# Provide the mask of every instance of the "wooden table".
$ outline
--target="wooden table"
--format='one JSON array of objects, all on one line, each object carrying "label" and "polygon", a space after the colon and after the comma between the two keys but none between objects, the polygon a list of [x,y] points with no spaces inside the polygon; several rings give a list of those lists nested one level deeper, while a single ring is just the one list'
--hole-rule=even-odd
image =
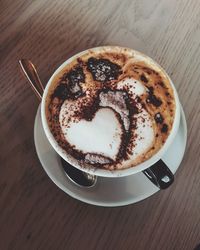
[{"label": "wooden table", "polygon": [[[157,250],[164,249],[194,249],[200,242],[200,167],[199,163],[200,147],[200,104],[200,6],[198,0],[136,0],[85,1],[21,0],[2,0],[0,4],[0,43],[1,47],[0,60],[0,163],[1,170],[0,179],[0,249],[137,249]],[[174,81],[187,117],[188,129],[188,142],[185,157],[175,177],[175,182],[168,190],[162,191],[144,201],[124,207],[112,208],[97,207],[85,204],[70,197],[56,187],[46,174],[41,166],[36,154],[33,137],[34,118],[39,104],[28,85],[20,73],[18,63],[19,58],[29,58],[37,65],[42,81],[46,82],[57,67],[67,58],[80,51],[87,48],[107,44],[114,44],[131,47],[148,54],[164,67]]]}]

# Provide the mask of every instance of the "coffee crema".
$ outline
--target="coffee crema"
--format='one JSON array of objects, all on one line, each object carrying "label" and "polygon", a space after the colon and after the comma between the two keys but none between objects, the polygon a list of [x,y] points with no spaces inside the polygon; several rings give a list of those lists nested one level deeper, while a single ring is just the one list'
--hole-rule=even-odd
[{"label": "coffee crema", "polygon": [[172,129],[175,113],[175,102],[173,90],[168,77],[159,66],[147,57],[130,49],[117,47],[104,47],[98,50],[90,50],[75,59],[71,62],[55,76],[49,89],[46,101],[46,116],[50,130],[58,144],[67,155],[71,162],[82,167],[90,167],[90,166],[112,170],[119,169],[124,169],[135,166],[145,161],[154,155],[164,144]]}]

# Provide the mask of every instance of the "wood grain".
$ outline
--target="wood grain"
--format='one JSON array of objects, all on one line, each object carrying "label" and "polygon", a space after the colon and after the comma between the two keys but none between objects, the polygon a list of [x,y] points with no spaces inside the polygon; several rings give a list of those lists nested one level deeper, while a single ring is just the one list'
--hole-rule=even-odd
[{"label": "wood grain", "polygon": [[[200,169],[199,165],[200,157],[200,107],[199,103],[200,89],[200,9],[199,1],[193,0],[133,0],[112,0],[108,1],[86,0],[62,0],[58,1],[48,0],[37,1],[25,0],[1,0],[0,5],[0,152],[0,249],[110,249],[187,250],[194,249],[200,242]],[[47,82],[52,73],[64,60],[77,52],[87,48],[106,44],[114,44],[126,46],[142,51],[152,57],[166,69],[176,86],[187,117],[188,127],[188,141],[187,150],[181,166],[176,175],[176,180],[172,187],[142,202],[130,206],[115,208],[104,208],[87,205],[73,199],[58,189],[45,174],[36,155],[33,139],[33,126],[38,102],[20,73],[18,63],[19,58],[30,58],[37,66],[43,82]]]}]

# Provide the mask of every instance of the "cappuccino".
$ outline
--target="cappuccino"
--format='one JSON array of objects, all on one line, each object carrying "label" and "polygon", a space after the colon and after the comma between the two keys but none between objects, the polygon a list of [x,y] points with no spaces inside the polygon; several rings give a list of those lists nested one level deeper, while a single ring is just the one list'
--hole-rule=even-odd
[{"label": "cappuccino", "polygon": [[71,162],[80,166],[85,167],[90,166],[112,170],[129,168],[137,165],[145,161],[151,157],[161,149],[169,135],[173,125],[176,107],[173,90],[169,79],[162,69],[150,59],[141,54],[130,49],[117,47],[104,47],[98,50],[90,50],[75,59],[55,76],[49,89],[46,101],[46,116],[50,130],[58,144],[68,156]]}]

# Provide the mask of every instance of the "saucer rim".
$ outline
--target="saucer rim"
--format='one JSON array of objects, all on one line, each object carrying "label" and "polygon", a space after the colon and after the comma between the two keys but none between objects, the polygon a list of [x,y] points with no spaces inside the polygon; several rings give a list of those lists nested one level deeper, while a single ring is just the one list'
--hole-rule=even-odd
[{"label": "saucer rim", "polygon": [[[115,207],[124,206],[136,203],[145,199],[155,194],[160,190],[157,188],[144,193],[144,195],[139,195],[138,197],[134,197],[134,199],[131,199],[131,198],[126,201],[117,201],[109,203],[109,202],[96,201],[85,198],[80,195],[76,192],[73,192],[69,190],[66,186],[59,182],[60,183],[54,181],[53,175],[48,172],[46,165],[41,157],[37,143],[37,125],[38,117],[40,114],[41,105],[39,105],[35,118],[34,127],[34,142],[37,155],[40,162],[43,168],[47,174],[48,176],[55,185],[67,194],[73,198],[87,204],[98,206],[109,207]],[[175,174],[176,172],[180,166],[184,156],[187,142],[187,125],[184,111],[181,104],[180,103],[181,111],[181,115],[179,127],[181,123],[183,124],[184,142],[182,154],[180,163],[179,164],[175,169]],[[108,179],[113,177],[97,177],[106,179]],[[120,178],[127,178],[131,176],[125,176],[123,177],[117,177]],[[135,174],[134,175],[140,174],[140,172]],[[50,145],[54,151],[55,151],[51,145]],[[48,141],[47,137],[46,140]]]}]

